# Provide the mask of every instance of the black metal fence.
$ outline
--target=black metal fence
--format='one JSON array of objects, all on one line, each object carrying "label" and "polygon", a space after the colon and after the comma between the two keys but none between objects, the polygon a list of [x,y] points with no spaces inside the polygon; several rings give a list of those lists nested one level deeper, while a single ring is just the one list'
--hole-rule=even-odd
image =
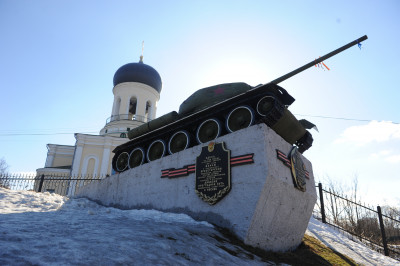
[{"label": "black metal fence", "polygon": [[323,189],[320,182],[317,187],[319,199],[314,209],[314,216],[320,219],[324,223],[328,224],[348,233],[371,248],[395,259],[400,261],[400,209],[387,206],[383,207],[379,206],[375,209],[353,201],[344,196],[338,195],[330,190]]},{"label": "black metal fence", "polygon": [[105,176],[80,176],[58,175],[28,175],[10,174],[5,175],[0,175],[0,187],[3,187],[14,190],[24,190],[40,192],[46,192],[55,193],[66,196],[73,196],[81,187],[94,181],[102,180]]}]

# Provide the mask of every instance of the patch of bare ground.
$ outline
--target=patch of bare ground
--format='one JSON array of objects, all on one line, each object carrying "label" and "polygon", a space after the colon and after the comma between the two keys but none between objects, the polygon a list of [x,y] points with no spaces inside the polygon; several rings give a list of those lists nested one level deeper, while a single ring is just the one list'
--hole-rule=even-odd
[{"label": "patch of bare ground", "polygon": [[[296,250],[287,252],[275,252],[265,251],[259,248],[255,248],[245,244],[226,229],[216,227],[223,237],[215,235],[212,236],[221,244],[216,246],[232,255],[237,256],[245,256],[250,259],[254,258],[254,254],[266,262],[273,262],[277,264],[302,265],[314,265],[318,266],[325,265],[357,265],[355,261],[348,257],[340,253],[333,250],[326,246],[318,240],[308,235],[305,235],[302,242]],[[240,247],[233,249],[223,245],[227,242]]]}]

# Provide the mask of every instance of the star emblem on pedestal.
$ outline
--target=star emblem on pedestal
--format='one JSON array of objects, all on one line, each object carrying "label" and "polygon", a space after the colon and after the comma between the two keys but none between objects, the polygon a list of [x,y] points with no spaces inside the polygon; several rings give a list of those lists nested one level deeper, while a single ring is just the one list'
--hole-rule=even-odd
[{"label": "star emblem on pedestal", "polygon": [[218,88],[214,90],[215,95],[223,94],[225,89],[222,87],[218,87]]}]

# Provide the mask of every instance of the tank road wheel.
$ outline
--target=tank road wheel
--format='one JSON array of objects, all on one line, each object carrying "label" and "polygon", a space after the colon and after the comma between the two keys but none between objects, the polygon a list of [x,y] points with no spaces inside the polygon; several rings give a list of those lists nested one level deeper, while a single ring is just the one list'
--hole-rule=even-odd
[{"label": "tank road wheel", "polygon": [[145,153],[143,149],[141,148],[136,148],[130,153],[129,160],[129,168],[134,168],[143,164],[145,156]]},{"label": "tank road wheel", "polygon": [[126,170],[128,166],[129,154],[126,152],[122,152],[118,157],[116,161],[116,169],[118,172],[122,172]]},{"label": "tank road wheel", "polygon": [[254,121],[254,114],[253,109],[247,106],[239,106],[231,111],[228,116],[226,122],[226,127],[229,132],[233,132],[241,129],[246,128],[252,125]]},{"label": "tank road wheel", "polygon": [[257,111],[261,116],[265,116],[274,108],[275,104],[275,98],[272,96],[265,96],[258,101],[257,106]]},{"label": "tank road wheel", "polygon": [[184,150],[188,147],[190,143],[190,139],[189,134],[185,131],[177,131],[170,139],[168,145],[168,150],[170,154],[171,154]]},{"label": "tank road wheel", "polygon": [[152,142],[148,148],[147,153],[147,159],[149,162],[152,161],[156,160],[164,156],[166,151],[166,146],[164,141],[159,139]]},{"label": "tank road wheel", "polygon": [[199,144],[214,140],[215,139],[220,136],[221,132],[221,126],[220,122],[216,119],[212,118],[212,119],[205,120],[205,121],[201,123],[197,130],[196,135],[197,140]]},{"label": "tank road wheel", "polygon": [[279,119],[281,119],[283,115],[285,110],[285,106],[276,98],[272,96],[265,96],[258,101],[257,106],[257,113],[264,117],[263,118],[262,120],[267,126],[272,127],[277,123]]}]

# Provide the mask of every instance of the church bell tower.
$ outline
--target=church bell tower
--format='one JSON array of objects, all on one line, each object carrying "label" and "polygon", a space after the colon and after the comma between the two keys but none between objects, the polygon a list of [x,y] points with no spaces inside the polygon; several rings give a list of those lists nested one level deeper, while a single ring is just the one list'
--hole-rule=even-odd
[{"label": "church bell tower", "polygon": [[106,124],[100,132],[100,135],[108,135],[118,137],[126,137],[129,130],[139,126],[155,118],[157,105],[160,98],[160,94],[162,86],[161,78],[158,72],[150,66],[143,63],[143,55],[138,63],[129,63],[122,66],[116,71],[113,80],[114,87],[113,88],[114,100],[111,115],[107,120]]}]

